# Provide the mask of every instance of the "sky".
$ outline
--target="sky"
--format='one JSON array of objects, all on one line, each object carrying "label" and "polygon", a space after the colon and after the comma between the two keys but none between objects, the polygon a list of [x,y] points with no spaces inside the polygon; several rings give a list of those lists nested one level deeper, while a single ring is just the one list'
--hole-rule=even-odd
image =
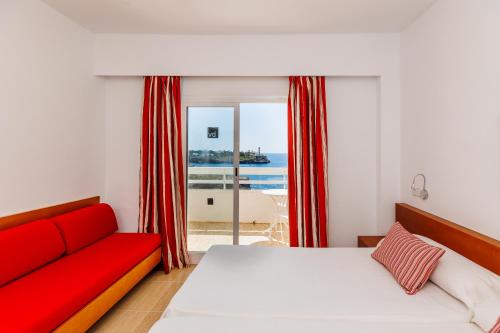
[{"label": "sky", "polygon": [[[240,106],[240,151],[252,150],[256,152],[259,146],[262,153],[287,153],[287,107],[286,103],[242,103]],[[188,112],[188,144],[189,150],[232,150],[233,145],[234,125],[233,107],[189,107]],[[207,138],[207,133],[208,127],[219,127],[219,139]]]}]

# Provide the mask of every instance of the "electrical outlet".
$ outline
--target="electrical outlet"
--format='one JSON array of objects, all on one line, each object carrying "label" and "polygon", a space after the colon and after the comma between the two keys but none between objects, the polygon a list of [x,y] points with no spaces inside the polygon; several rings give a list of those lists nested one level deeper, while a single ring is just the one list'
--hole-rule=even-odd
[{"label": "electrical outlet", "polygon": [[213,205],[214,203],[214,199],[212,198],[207,198],[207,205]]}]

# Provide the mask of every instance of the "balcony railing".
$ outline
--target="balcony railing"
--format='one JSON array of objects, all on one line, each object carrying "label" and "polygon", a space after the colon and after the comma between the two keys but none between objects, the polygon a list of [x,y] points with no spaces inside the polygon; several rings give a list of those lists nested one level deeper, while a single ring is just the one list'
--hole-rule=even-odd
[{"label": "balcony railing", "polygon": [[[233,218],[234,203],[233,193],[234,167],[188,167],[188,194],[187,203],[188,233],[188,245],[190,251],[206,251],[211,245],[220,244],[233,244]],[[267,167],[247,167],[243,165],[240,169],[240,186],[238,208],[239,234],[239,243],[244,245],[287,246],[289,238],[288,223],[286,218],[279,214],[280,208],[272,195],[265,189],[287,189],[287,168]]]},{"label": "balcony railing", "polygon": [[[281,188],[286,189],[288,181],[287,178],[287,168],[269,167],[250,167],[240,166],[240,170],[239,181],[241,189],[252,189]],[[234,167],[188,167],[188,185],[190,189],[232,189]]]}]

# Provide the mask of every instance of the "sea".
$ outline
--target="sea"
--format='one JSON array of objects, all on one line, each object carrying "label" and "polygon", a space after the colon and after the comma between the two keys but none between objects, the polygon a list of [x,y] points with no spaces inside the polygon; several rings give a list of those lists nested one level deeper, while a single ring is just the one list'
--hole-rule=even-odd
[{"label": "sea", "polygon": [[[245,168],[273,168],[271,167],[280,168],[286,168],[288,165],[288,154],[284,153],[266,153],[266,155],[270,161],[270,163],[264,164],[240,164],[240,177],[247,177],[251,180],[282,180],[282,176],[276,175],[251,175],[245,173]],[[284,188],[283,184],[251,184],[249,188],[259,190],[272,189],[279,189]],[[231,167],[234,165],[231,163],[191,163],[188,165],[195,167]]]}]

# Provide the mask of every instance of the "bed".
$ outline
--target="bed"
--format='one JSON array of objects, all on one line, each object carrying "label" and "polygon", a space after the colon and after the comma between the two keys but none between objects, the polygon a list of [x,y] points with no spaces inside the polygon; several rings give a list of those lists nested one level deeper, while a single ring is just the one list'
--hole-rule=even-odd
[{"label": "bed", "polygon": [[[151,332],[163,332],[167,329],[178,332],[193,332],[202,327],[207,331],[224,331],[232,325],[254,331],[262,327],[275,326],[280,329],[266,331],[302,331],[306,330],[325,331],[334,328],[341,332],[356,332],[369,330],[376,332],[423,332],[482,332],[478,327],[470,323],[472,313],[463,303],[448,294],[430,281],[417,294],[410,296],[405,294],[388,271],[370,256],[372,248],[337,248],[315,249],[293,248],[265,248],[246,246],[214,246],[205,255],[203,259],[171,301],[163,315],[165,319],[156,324]],[[403,204],[396,204],[396,219],[411,232],[426,236],[456,251],[461,255],[498,274],[500,270],[500,246],[498,241],[414,208]]]},{"label": "bed", "polygon": [[453,323],[414,323],[409,325],[408,323],[384,323],[378,322],[374,323],[345,321],[339,320],[308,320],[286,319],[254,318],[232,318],[210,317],[173,317],[166,319],[160,320],[151,328],[150,333],[164,333],[168,332],[185,333],[192,333],[196,332],[213,333],[229,332],[250,333],[258,332],[265,333],[301,333],[305,332],[326,333],[338,332],[345,333],[358,333],[362,332],[379,333],[398,333],[402,332],[409,333],[442,333],[446,332],[461,333],[481,333],[483,331],[473,324]]},{"label": "bed", "polygon": [[265,248],[245,246],[213,246],[206,254],[201,262],[171,301],[165,312],[165,317],[182,316],[209,316],[310,319],[345,319],[361,321],[418,322],[468,322],[471,314],[464,305],[448,295],[438,287],[430,283],[415,295],[409,296],[397,285],[388,271],[369,256],[373,249],[367,248],[336,248],[316,249],[294,248]]}]

